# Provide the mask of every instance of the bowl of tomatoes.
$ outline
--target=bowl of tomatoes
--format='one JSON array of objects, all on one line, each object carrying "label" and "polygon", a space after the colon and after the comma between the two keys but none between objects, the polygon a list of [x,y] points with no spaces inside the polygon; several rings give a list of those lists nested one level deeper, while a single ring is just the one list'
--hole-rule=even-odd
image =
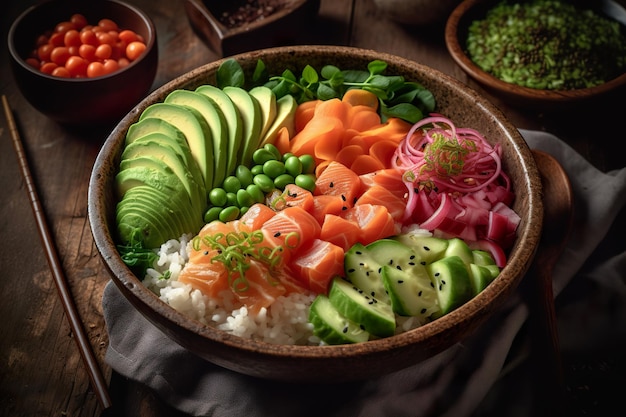
[{"label": "bowl of tomatoes", "polygon": [[324,383],[372,378],[416,364],[468,338],[515,292],[537,251],[542,225],[541,181],[530,149],[516,128],[488,100],[455,79],[414,61],[382,52],[349,47],[308,45],[263,49],[227,57],[192,70],[152,92],[114,128],[97,157],[89,183],[88,214],[94,241],[115,286],[149,321],[182,346],[208,361],[239,373],[275,380]]},{"label": "bowl of tomatoes", "polygon": [[158,64],[157,36],[155,26],[147,14],[133,5],[117,0],[110,0],[86,3],[68,0],[49,0],[26,9],[11,25],[8,35],[8,45],[13,76],[22,94],[34,108],[49,117],[65,125],[84,126],[115,123],[145,96],[150,90],[155,77]]}]

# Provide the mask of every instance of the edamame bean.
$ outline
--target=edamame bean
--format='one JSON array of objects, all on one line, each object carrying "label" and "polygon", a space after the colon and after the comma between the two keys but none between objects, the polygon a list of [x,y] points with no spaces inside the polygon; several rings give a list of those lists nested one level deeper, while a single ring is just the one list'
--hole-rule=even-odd
[{"label": "edamame bean", "polygon": [[302,172],[305,174],[313,174],[315,171],[315,162],[314,158],[310,155],[308,154],[304,154],[306,155],[301,155],[299,158],[302,164]]},{"label": "edamame bean", "polygon": [[260,175],[255,175],[253,179],[253,183],[257,185],[261,190],[261,191],[265,193],[270,192],[273,188],[274,190],[274,182],[270,177],[265,174],[258,174]]},{"label": "edamame bean", "polygon": [[294,184],[295,178],[291,175],[286,173],[280,175],[274,179],[274,183],[275,187],[280,189],[282,190],[289,184]]},{"label": "edamame bean", "polygon": [[253,183],[246,187],[246,191],[251,195],[255,202],[259,203],[263,203],[265,200],[265,195],[264,193],[258,185]]},{"label": "edamame bean", "polygon": [[263,172],[263,165],[261,164],[256,164],[258,165],[254,165],[251,169],[251,172],[254,178],[254,176],[264,173]]},{"label": "edamame bean", "polygon": [[224,179],[223,184],[222,184],[224,189],[228,193],[236,193],[242,186],[240,181],[236,176],[230,175]]},{"label": "edamame bean", "polygon": [[301,160],[296,156],[292,155],[287,158],[284,163],[285,167],[287,173],[294,177],[301,174],[302,172],[303,166]]},{"label": "edamame bean", "polygon": [[210,207],[206,212],[204,216],[204,221],[205,223],[209,223],[215,220],[218,220],[222,209],[221,207]]},{"label": "edamame bean", "polygon": [[296,176],[294,180],[295,184],[302,188],[303,188],[311,192],[315,191],[315,186],[316,178],[314,175],[310,174],[301,174],[297,176]]},{"label": "edamame bean", "polygon": [[256,201],[254,199],[246,189],[239,189],[236,194],[237,198],[237,204],[239,207],[250,206]]},{"label": "edamame bean", "polygon": [[209,193],[209,203],[214,206],[223,207],[227,202],[227,195],[226,191],[222,188],[213,188]]},{"label": "edamame bean", "polygon": [[268,150],[264,148],[258,148],[253,154],[252,158],[254,163],[257,164],[261,164],[261,165],[268,161],[272,160],[276,160],[276,158],[274,154]]},{"label": "edamame bean", "polygon": [[286,172],[285,164],[278,160],[269,160],[263,164],[263,173],[269,177],[275,179],[280,175]]},{"label": "edamame bean", "polygon": [[226,193],[227,201],[226,206],[236,206],[237,204],[237,200],[236,193],[234,192],[228,192]]},{"label": "edamame bean", "polygon": [[235,206],[230,206],[221,210],[218,217],[220,221],[225,222],[236,220],[239,216],[240,215],[240,211],[239,207]]},{"label": "edamame bean", "polygon": [[274,144],[270,143],[266,143],[263,148],[264,149],[272,154],[276,160],[282,160],[282,156],[280,152],[276,146]]},{"label": "edamame bean", "polygon": [[242,187],[246,187],[252,184],[253,175],[251,171],[247,166],[243,165],[238,165],[235,172],[235,175],[240,182],[241,186]]}]

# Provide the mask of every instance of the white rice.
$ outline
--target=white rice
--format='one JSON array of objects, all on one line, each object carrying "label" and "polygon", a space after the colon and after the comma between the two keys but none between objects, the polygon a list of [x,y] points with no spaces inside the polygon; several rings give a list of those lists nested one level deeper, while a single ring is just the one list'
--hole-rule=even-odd
[{"label": "white rice", "polygon": [[[188,260],[188,246],[191,236],[185,235],[178,240],[169,240],[162,245],[158,252],[159,258],[154,269],[149,269],[143,283],[162,300],[178,311],[196,320],[241,337],[256,339],[275,344],[320,345],[320,339],[313,335],[313,327],[308,321],[309,306],[315,298],[314,294],[293,294],[278,297],[268,309],[263,308],[257,315],[250,314],[245,306],[233,310],[232,294],[227,292],[218,300],[207,296],[190,285],[178,281],[178,277],[184,265]],[[170,275],[168,279],[162,278],[168,270]]]}]

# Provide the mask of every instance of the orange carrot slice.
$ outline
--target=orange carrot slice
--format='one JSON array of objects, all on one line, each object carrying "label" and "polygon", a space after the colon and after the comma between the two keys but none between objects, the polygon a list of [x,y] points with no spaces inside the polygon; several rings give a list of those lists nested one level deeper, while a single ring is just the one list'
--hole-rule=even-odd
[{"label": "orange carrot slice", "polygon": [[371,108],[375,111],[377,111],[379,103],[378,97],[373,93],[369,91],[361,89],[350,89],[344,93],[344,96],[342,97],[342,101],[350,104],[353,106],[363,105]]},{"label": "orange carrot slice", "polygon": [[377,159],[369,155],[359,155],[353,162],[350,166],[351,170],[357,174],[357,175],[361,175],[376,171],[385,168],[385,165]]},{"label": "orange carrot slice", "polygon": [[298,105],[297,108],[294,120],[294,127],[296,133],[301,131],[310,121],[314,115],[316,106],[323,101],[319,100],[312,100],[310,101],[304,102]]}]

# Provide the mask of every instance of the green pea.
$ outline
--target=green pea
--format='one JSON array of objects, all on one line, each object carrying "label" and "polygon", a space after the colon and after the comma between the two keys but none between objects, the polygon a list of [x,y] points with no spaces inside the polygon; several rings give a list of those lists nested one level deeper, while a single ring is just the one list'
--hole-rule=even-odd
[{"label": "green pea", "polygon": [[215,220],[219,220],[219,214],[221,213],[222,209],[221,207],[210,207],[206,212],[204,216],[204,221],[205,223],[209,223]]},{"label": "green pea", "polygon": [[231,176],[226,177],[223,182],[223,187],[226,191],[228,193],[236,193],[239,189],[243,188],[242,187],[240,180],[235,176],[231,175]]},{"label": "green pea", "polygon": [[266,143],[263,148],[264,149],[272,154],[276,160],[281,160],[282,156],[280,152],[276,146],[274,144],[270,143]]},{"label": "green pea", "polygon": [[282,161],[285,162],[286,162],[286,160],[290,157],[295,155],[291,152],[286,152],[286,153],[282,155]]},{"label": "green pea", "polygon": [[250,206],[255,203],[254,199],[246,189],[241,189],[236,192],[237,199],[237,204],[239,207]]},{"label": "green pea", "polygon": [[254,163],[257,164],[261,164],[261,165],[268,161],[272,160],[276,160],[276,158],[274,154],[268,150],[264,148],[258,148],[253,154],[252,158]]},{"label": "green pea", "polygon": [[265,174],[260,174],[253,177],[253,183],[257,185],[259,187],[261,191],[265,193],[270,192],[273,188],[274,190],[274,181],[270,177]]},{"label": "green pea", "polygon": [[263,173],[272,178],[276,178],[280,175],[286,172],[285,164],[281,161],[275,160],[269,160],[263,164]]},{"label": "green pea", "polygon": [[253,176],[255,176],[263,173],[263,166],[262,164],[259,164],[255,165],[250,169]]},{"label": "green pea", "polygon": [[235,175],[240,182],[241,186],[242,187],[246,187],[251,184],[252,184],[253,175],[251,171],[247,166],[243,165],[238,165],[235,172]]},{"label": "green pea", "polygon": [[240,211],[239,207],[235,206],[232,206],[222,209],[219,215],[219,220],[223,222],[226,222],[235,220],[239,217],[240,213]]},{"label": "green pea", "polygon": [[284,163],[286,171],[286,172],[294,177],[302,173],[303,167],[303,165],[300,159],[296,156],[292,155],[286,159]]},{"label": "green pea", "polygon": [[308,154],[306,154],[299,157],[302,164],[302,172],[306,174],[313,174],[315,171],[315,162],[314,157]]},{"label": "green pea", "polygon": [[274,179],[274,183],[275,187],[280,189],[282,190],[289,184],[293,184],[295,180],[293,176],[289,174],[285,173],[280,175]]},{"label": "green pea", "polygon": [[236,193],[232,192],[229,192],[226,194],[227,200],[226,206],[236,206],[237,204],[237,200]]},{"label": "green pea", "polygon": [[301,174],[297,176],[296,176],[294,181],[296,185],[309,191],[312,192],[315,190],[315,186],[316,178],[314,175],[310,174]]},{"label": "green pea", "polygon": [[255,202],[259,203],[263,203],[265,200],[265,194],[258,185],[253,183],[249,185],[246,189],[246,190],[252,197]]},{"label": "green pea", "polygon": [[214,206],[223,207],[227,202],[227,192],[222,188],[213,188],[209,193],[209,203]]},{"label": "green pea", "polygon": [[248,211],[250,207],[241,207],[240,210],[240,216],[242,216]]}]

